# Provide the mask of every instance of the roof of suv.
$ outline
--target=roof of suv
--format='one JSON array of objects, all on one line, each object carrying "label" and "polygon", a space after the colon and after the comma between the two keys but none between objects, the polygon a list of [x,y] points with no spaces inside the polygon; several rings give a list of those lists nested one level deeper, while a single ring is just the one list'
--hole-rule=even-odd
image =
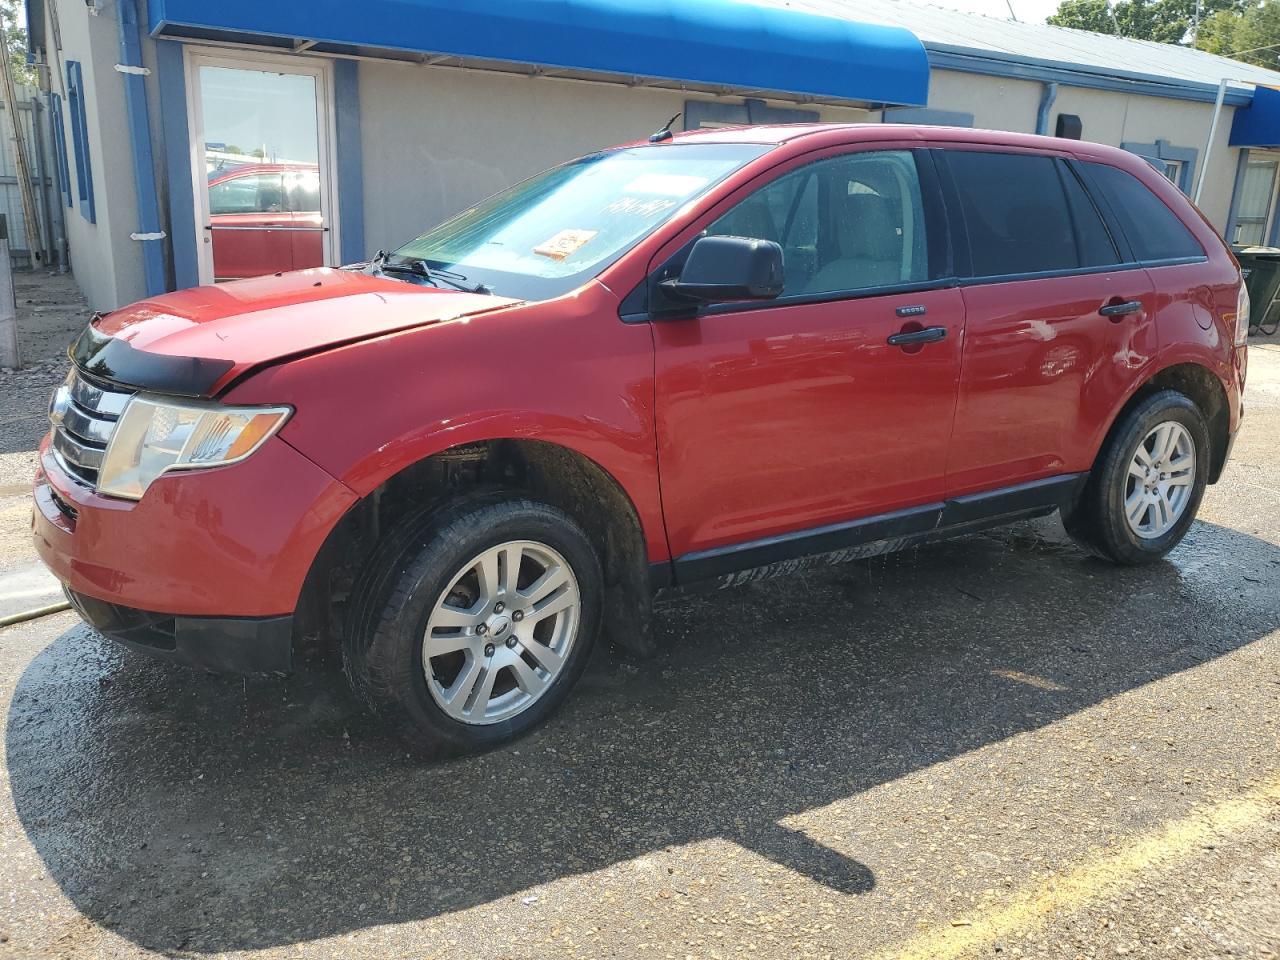
[{"label": "roof of suv", "polygon": [[1129,166],[1134,156],[1117,148],[1097,143],[1006,131],[959,127],[874,123],[843,124],[839,123],[815,123],[811,124],[783,124],[701,129],[676,133],[667,143],[758,143],[778,145],[813,138],[828,138],[835,143],[844,142],[895,140],[921,140],[1020,147],[1066,152],[1079,157],[1120,159],[1120,166]]}]

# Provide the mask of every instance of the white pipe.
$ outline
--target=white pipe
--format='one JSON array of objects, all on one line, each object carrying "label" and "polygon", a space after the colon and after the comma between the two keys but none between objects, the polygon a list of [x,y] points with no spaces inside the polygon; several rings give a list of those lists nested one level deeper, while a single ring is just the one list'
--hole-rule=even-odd
[{"label": "white pipe", "polygon": [[1224,77],[1220,80],[1210,127],[1203,156],[1197,178],[1196,185],[1193,196],[1193,201],[1198,205],[1200,201],[1202,191],[1210,161],[1214,142],[1228,82],[1228,78]]}]

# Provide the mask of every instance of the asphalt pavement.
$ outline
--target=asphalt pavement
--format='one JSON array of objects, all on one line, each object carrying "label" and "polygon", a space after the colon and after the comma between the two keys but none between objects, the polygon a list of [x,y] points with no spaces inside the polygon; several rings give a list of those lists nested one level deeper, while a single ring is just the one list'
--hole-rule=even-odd
[{"label": "asphalt pavement", "polygon": [[[483,756],[429,766],[411,758],[356,707],[333,668],[317,664],[289,678],[219,679],[121,653],[64,613],[0,631],[0,957],[176,956],[493,958],[592,957],[1276,957],[1280,939],[1280,341],[1253,348],[1246,425],[1224,480],[1210,491],[1191,535],[1164,563],[1120,570],[1079,553],[1053,518],[866,561],[662,604],[658,657],[638,663],[600,649],[568,707],[528,739]],[[11,549],[9,570],[31,558]]]}]

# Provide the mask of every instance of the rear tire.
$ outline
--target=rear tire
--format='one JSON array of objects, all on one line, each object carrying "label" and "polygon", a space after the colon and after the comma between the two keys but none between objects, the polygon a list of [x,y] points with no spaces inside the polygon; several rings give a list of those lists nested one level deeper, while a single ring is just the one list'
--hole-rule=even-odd
[{"label": "rear tire", "polygon": [[1179,543],[1194,519],[1207,483],[1210,454],[1209,432],[1201,410],[1188,397],[1174,390],[1162,390],[1142,400],[1123,416],[1101,452],[1076,508],[1063,516],[1068,534],[1087,551],[1116,563],[1134,565],[1161,559]]},{"label": "rear tire", "polygon": [[411,531],[385,544],[354,590],[343,653],[346,672],[358,697],[389,722],[421,756],[436,757],[486,750],[528,732],[559,707],[585,667],[599,625],[603,582],[595,549],[579,526],[566,514],[546,504],[498,493],[457,500],[417,519]]}]

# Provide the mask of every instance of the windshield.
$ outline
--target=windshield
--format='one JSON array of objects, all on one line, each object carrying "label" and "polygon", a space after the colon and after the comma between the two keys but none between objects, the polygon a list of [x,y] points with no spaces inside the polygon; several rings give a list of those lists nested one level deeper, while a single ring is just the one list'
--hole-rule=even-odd
[{"label": "windshield", "polygon": [[478,204],[395,251],[395,257],[423,261],[430,270],[448,271],[498,295],[522,299],[546,299],[567,293],[601,271],[679,210],[737,169],[771,148],[761,144],[675,144],[659,147],[628,148],[591,155],[534,176]]}]

